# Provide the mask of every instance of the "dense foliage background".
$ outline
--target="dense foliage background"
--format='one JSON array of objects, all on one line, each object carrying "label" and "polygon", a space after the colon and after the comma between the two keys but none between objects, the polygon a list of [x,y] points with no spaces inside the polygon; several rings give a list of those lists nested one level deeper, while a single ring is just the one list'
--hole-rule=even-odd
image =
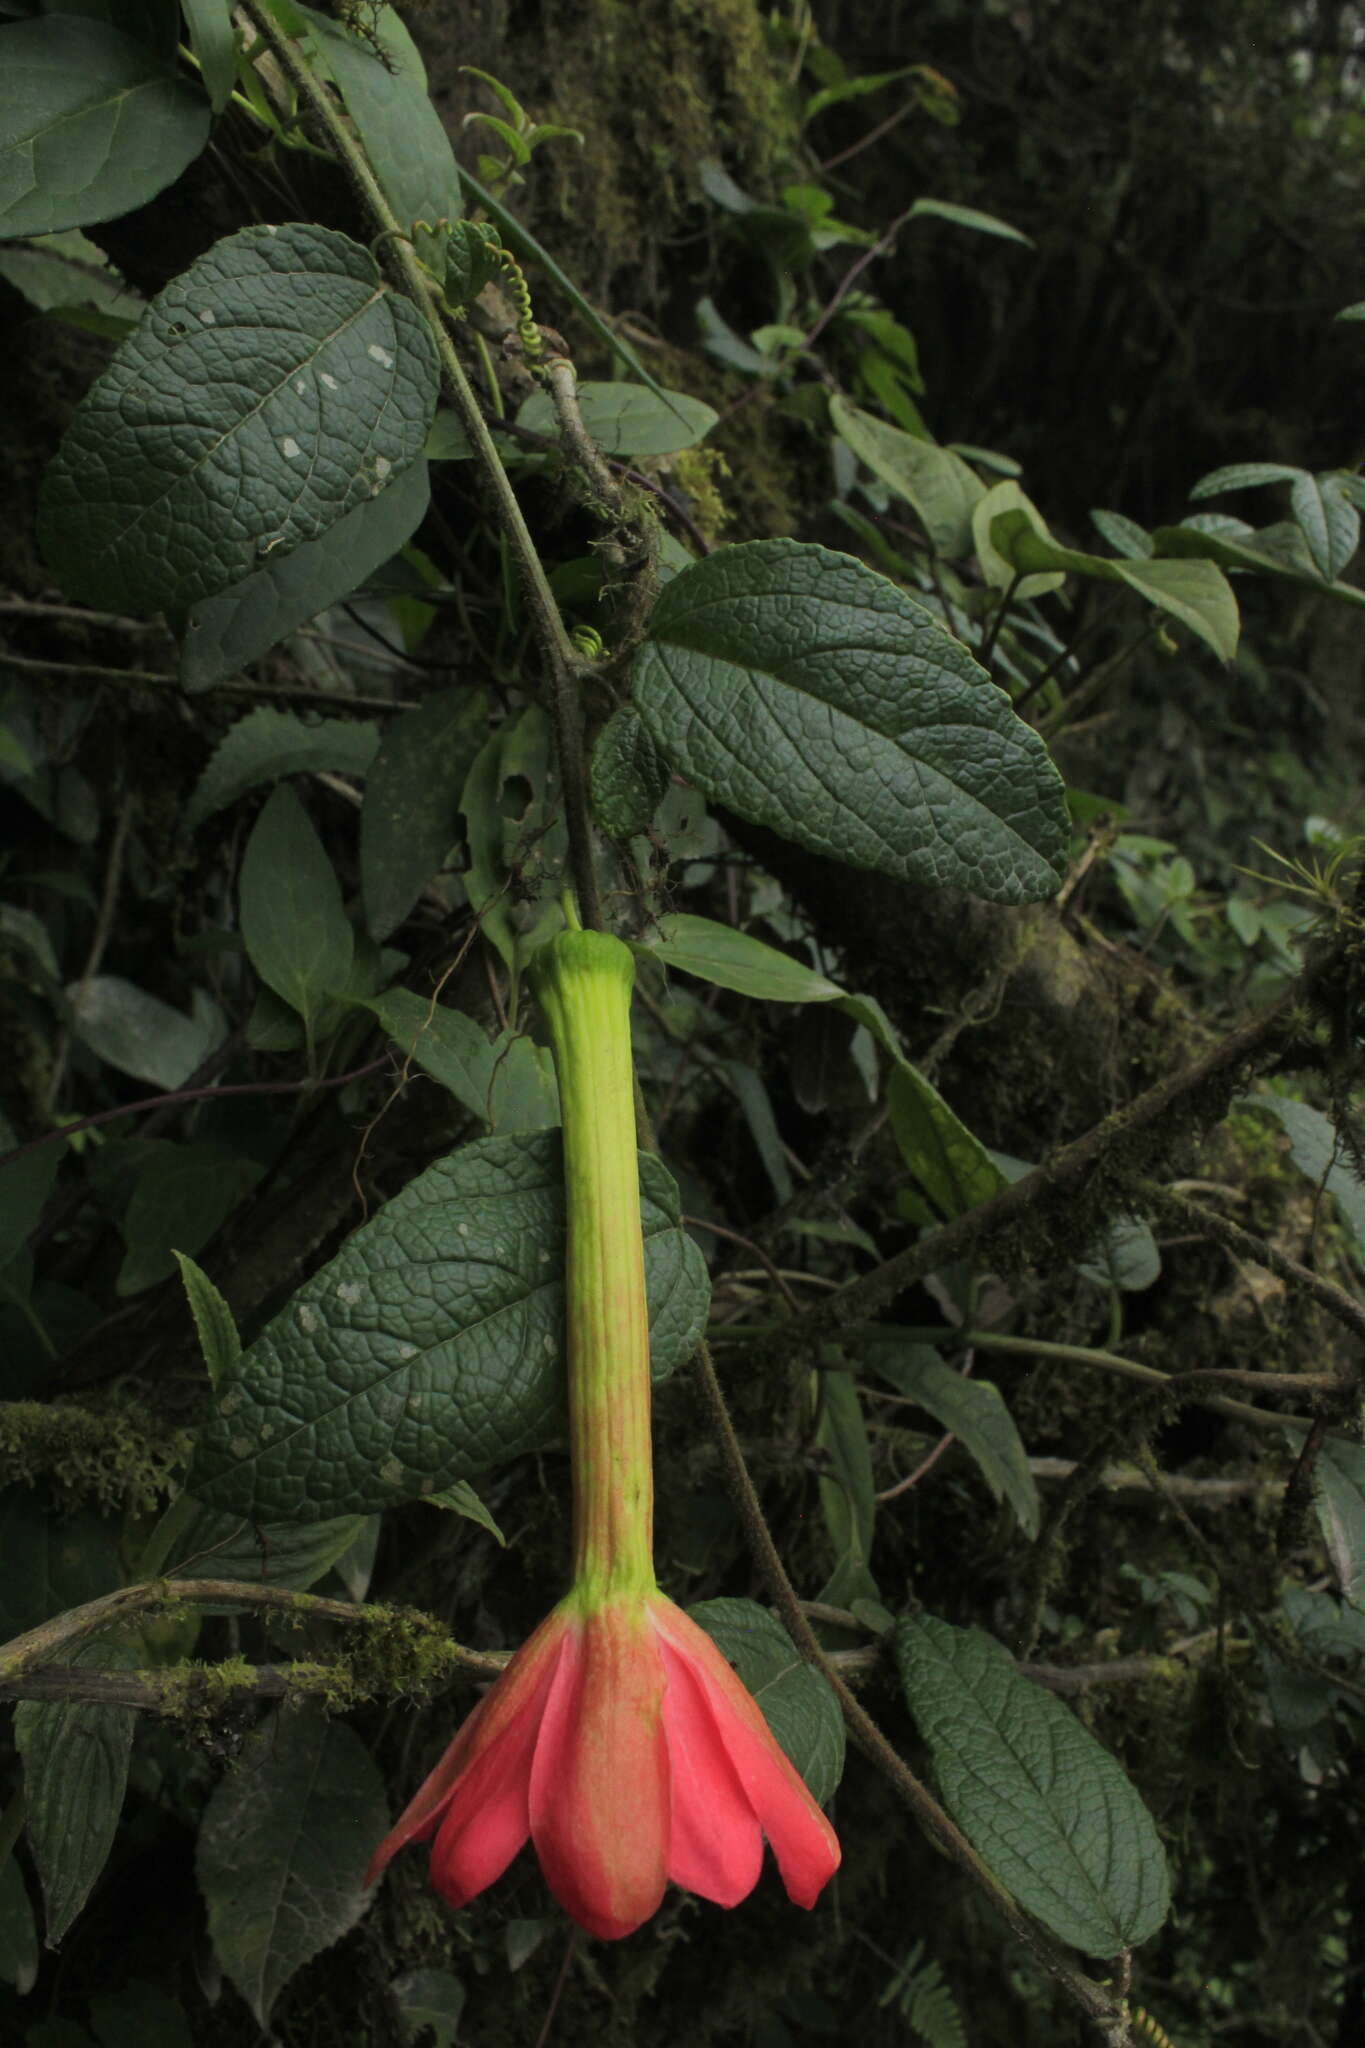
[{"label": "dense foliage background", "polygon": [[[0,1637],[171,1569],[242,1588],[0,1656],[0,2036],[30,2048],[545,2042],[999,2042],[1356,2043],[1365,2024],[1360,1715],[1365,1689],[1365,1450],[1358,1441],[1365,1209],[1353,1123],[1360,933],[1359,271],[1362,17],[1347,5],[836,4],[583,0],[414,10],[435,129],[411,118],[420,65],[389,10],[341,8],[349,28],[280,1],[263,17],[326,66],[406,228],[424,211],[491,220],[511,258],[446,289],[450,323],[576,649],[605,920],[638,944],[637,1068],[664,1165],[652,1226],[681,1308],[656,1334],[659,1578],[735,1655],[838,1825],[844,1869],[809,1920],[774,1880],[729,1914],[678,1894],[617,1947],[575,1935],[528,1857],[458,1917],[432,1899],[413,1853],[364,1901],[355,1871],[495,1669],[562,1589],[569,1499],[553,1372],[460,1412],[447,1459],[395,1494],[370,1443],[318,1436],[308,1470],[233,1479],[234,1334],[300,1359],[327,1303],[379,1270],[370,1221],[449,1155],[451,1216],[479,1218],[461,1147],[512,1147],[553,1212],[554,1078],[520,970],[578,866],[542,619],[460,412],[384,389],[387,441],[327,538],[232,536],[181,509],[142,558],[117,492],[141,389],[125,351],[204,317],[205,259],[244,229],[303,222],[297,264],[370,291],[385,246],[251,7],[108,0],[79,11],[0,9],[0,270],[9,514],[0,533],[0,1025],[9,1158],[0,1162]],[[811,809],[786,758],[707,771],[688,731],[665,739],[650,651],[682,644],[667,597],[738,544],[794,542],[854,556],[948,628],[1014,704],[1001,744],[1061,770],[1071,839],[1051,885],[982,884],[955,813],[927,854],[875,860]],[[1128,2011],[1104,2034],[857,1746],[784,1628],[783,1593],[751,1545],[706,1381],[688,1369],[707,1266],[715,1368],[785,1571],[830,1663],[1020,1901]],[[131,113],[154,170],[117,189],[118,136],[89,143],[87,211],[43,217],[52,164],[27,159],[21,39],[55,27],[69,67],[142,63]],[[989,1780],[988,1731],[942,1732],[994,1683],[985,1635],[1008,1650],[1020,1698],[1063,1702],[1082,1751],[1019,1704],[1033,1790]],[[411,301],[375,290],[374,376],[435,357]],[[564,346],[601,466],[535,373]],[[963,1691],[923,1692],[931,1643]],[[1024,1844],[1008,1873],[990,1802]]]}]

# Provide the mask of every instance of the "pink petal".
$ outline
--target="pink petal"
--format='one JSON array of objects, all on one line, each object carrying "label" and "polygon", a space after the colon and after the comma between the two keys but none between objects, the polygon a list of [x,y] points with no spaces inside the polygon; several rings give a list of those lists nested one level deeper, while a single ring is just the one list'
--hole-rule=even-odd
[{"label": "pink petal", "polygon": [[762,1862],[762,1835],[716,1726],[711,1704],[687,1659],[667,1645],[660,1646],[667,1682],[663,1711],[672,1779],[668,1878],[682,1887],[725,1907],[733,1907],[749,1894],[758,1880]]},{"label": "pink petal", "polygon": [[569,1636],[545,1704],[530,1776],[530,1829],[544,1875],[554,1895],[578,1923],[605,1940],[627,1936],[657,1909],[665,1889],[669,1815],[668,1754],[662,1727],[663,1672],[641,1602],[614,1602],[586,1616]]},{"label": "pink petal", "polygon": [[512,1726],[525,1723],[533,1741],[540,1710],[562,1642],[565,1624],[563,1615],[555,1608],[522,1645],[482,1700],[475,1706],[436,1765],[374,1853],[365,1878],[366,1887],[373,1884],[396,1853],[408,1843],[429,1839],[436,1831],[461,1778],[476,1757]]},{"label": "pink petal", "polygon": [[[475,1758],[457,1784],[438,1827],[430,1863],[432,1887],[454,1908],[462,1906],[501,1876],[529,1835],[529,1785],[531,1764],[538,1734],[540,1708],[513,1721]],[[545,1671],[541,1702],[553,1679],[553,1669]]]},{"label": "pink petal", "polygon": [[708,1636],[677,1607],[661,1599],[650,1607],[664,1641],[688,1662],[709,1703],[721,1739],[748,1802],[774,1852],[789,1898],[804,1907],[810,1908],[842,1860],[834,1831],[771,1733],[759,1707]]}]

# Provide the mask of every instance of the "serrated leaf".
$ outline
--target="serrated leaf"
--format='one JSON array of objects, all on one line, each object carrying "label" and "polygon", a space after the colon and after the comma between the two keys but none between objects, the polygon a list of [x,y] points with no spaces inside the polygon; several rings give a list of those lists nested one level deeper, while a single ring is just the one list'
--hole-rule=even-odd
[{"label": "serrated leaf", "polygon": [[460,800],[469,771],[488,734],[488,707],[485,692],[459,688],[437,693],[396,719],[387,729],[369,775],[361,817],[360,839],[362,894],[367,924],[373,937],[383,940],[402,923],[425,885],[440,868],[459,837]]},{"label": "serrated leaf", "polygon": [[[657,457],[677,452],[698,444],[716,423],[719,414],[703,401],[674,391],[663,398],[635,383],[589,381],[578,384],[576,394],[583,424],[589,436],[607,456]],[[517,426],[551,438],[558,435],[558,419],[548,393],[535,392],[523,403],[517,414]]]},{"label": "serrated leaf", "polygon": [[1089,515],[1093,524],[1104,539],[1121,555],[1129,559],[1151,558],[1155,550],[1151,534],[1137,522],[1120,513],[1102,509],[1092,509]]},{"label": "serrated leaf", "polygon": [[274,549],[247,577],[191,605],[181,625],[180,682],[188,694],[206,690],[236,675],[301,626],[354,591],[407,543],[424,518],[431,498],[426,460],[417,460],[375,496],[367,497],[328,529],[322,538],[306,541],[286,552]]},{"label": "serrated leaf", "polygon": [[[107,1860],[122,1808],[136,1714],[133,1709],[68,1702],[22,1701],[14,1711],[14,1739],[23,1763],[28,1836],[43,1888],[46,1946],[55,1947],[82,1909]],[[104,1669],[135,1662],[130,1649],[106,1637],[96,1645],[78,1647],[71,1655],[74,1663],[94,1662]]]},{"label": "serrated leaf", "polygon": [[161,1576],[235,1580],[305,1591],[325,1576],[356,1542],[370,1521],[366,1516],[350,1515],[306,1523],[287,1521],[257,1523],[192,1502],[187,1520],[182,1524],[161,1571]]},{"label": "serrated leaf", "polygon": [[960,1629],[928,1615],[898,1621],[894,1643],[906,1700],[932,1755],[945,1805],[968,1839],[1024,1908],[1059,1937],[1089,1955],[1109,1958],[1150,1938],[1168,1915],[1170,1896],[1165,1854],[1151,1818],[1122,1769],[1060,1701],[1022,1675],[1002,1646],[977,1629]]},{"label": "serrated leaf", "polygon": [[23,1874],[16,1858],[10,1853],[0,1865],[0,1980],[12,1984],[20,1998],[26,1996],[36,1979],[39,1959],[37,1929]]},{"label": "serrated leaf", "polygon": [[429,95],[424,63],[403,22],[390,6],[382,6],[365,15],[366,34],[377,48],[355,38],[343,24],[305,6],[297,9],[312,30],[316,48],[335,79],[383,192],[405,230],[418,220],[456,219],[463,211],[460,181],[450,141]]},{"label": "serrated leaf", "polygon": [[506,1539],[487,1506],[469,1482],[461,1480],[426,1496],[431,1504],[475,1522],[489,1532],[501,1547],[506,1547]]},{"label": "serrated leaf", "polygon": [[661,917],[634,949],[658,959],[662,964],[759,1000],[802,1003],[840,1000],[844,993],[834,982],[771,946],[733,928],[707,918],[685,914],[672,914]]},{"label": "serrated leaf", "polygon": [[838,395],[830,401],[830,422],[855,456],[917,512],[936,555],[961,560],[972,552],[972,514],[986,491],[983,483],[960,457],[933,442],[912,435],[865,412]]},{"label": "serrated leaf", "polygon": [[430,2048],[454,2048],[456,2032],[466,1999],[464,1986],[448,1970],[428,1967],[405,1972],[393,1979],[389,1988],[397,2008],[400,2024],[407,2039],[414,2042],[428,2032],[431,2036]]},{"label": "serrated leaf", "polygon": [[221,1376],[236,1366],[241,1354],[241,1344],[231,1309],[207,1274],[182,1250],[174,1247],[173,1254],[179,1269],[194,1321],[210,1383],[216,1386]]},{"label": "serrated leaf", "polygon": [[6,25],[3,31],[6,90],[0,102],[0,237],[14,238],[108,220],[137,208],[168,186],[205,146],[210,128],[210,107],[195,87],[178,77],[143,46],[105,23],[63,13]]},{"label": "serrated leaf", "polygon": [[1353,557],[1360,539],[1360,514],[1343,491],[1341,480],[1333,476],[1321,477],[1303,475],[1295,479],[1291,489],[1291,507],[1294,517],[1304,534],[1315,565],[1325,578],[1334,579]]},{"label": "serrated leaf", "polygon": [[849,1608],[855,1600],[878,1597],[878,1588],[869,1568],[876,1512],[873,1474],[865,1420],[856,1386],[849,1374],[832,1370],[820,1376],[817,1442],[827,1459],[828,1475],[819,1478],[819,1493],[824,1520],[835,1555],[834,1571],[819,1596],[824,1602]]},{"label": "serrated leaf", "polygon": [[264,2029],[278,1995],[297,1970],[355,1926],[370,1900],[363,1883],[368,1856],[389,1825],[384,1789],[367,1750],[348,1726],[307,1709],[274,1713],[250,1741],[239,1765],[222,1779],[205,1808],[197,1845],[196,1871],[217,1959]]},{"label": "serrated leaf", "polygon": [[877,1341],[869,1347],[869,1363],[899,1394],[915,1402],[958,1439],[977,1464],[995,1499],[1007,1500],[1028,1540],[1038,1537],[1041,1510],[1036,1486],[1018,1430],[998,1388],[988,1381],[967,1378],[949,1368],[931,1346],[900,1341]]},{"label": "serrated leaf", "polygon": [[379,728],[372,722],[337,718],[306,722],[299,714],[262,705],[237,721],[218,746],[195,787],[181,820],[186,833],[257,786],[297,772],[330,772],[364,778],[380,742]]},{"label": "serrated leaf", "polygon": [[1315,1503],[1326,1546],[1343,1597],[1352,1608],[1365,1609],[1365,1446],[1329,1437],[1321,1445],[1312,1470]]},{"label": "serrated leaf", "polygon": [[667,763],[663,760],[634,708],[626,705],[613,712],[595,742],[589,761],[591,806],[598,825],[609,837],[625,840],[647,829],[672,780]]},{"label": "serrated leaf", "polygon": [[1031,237],[995,216],[976,209],[930,198],[920,198],[913,203],[907,218],[936,217],[970,230],[1011,240],[1029,247],[1035,246]]},{"label": "serrated leaf", "polygon": [[845,1732],[840,1706],[823,1676],[801,1657],[780,1621],[756,1603],[745,1599],[713,1599],[688,1608],[689,1617],[709,1635],[757,1701],[777,1741],[817,1802],[823,1804],[833,1796],[842,1778],[845,1753]]},{"label": "serrated leaf", "polygon": [[183,607],[228,589],[253,573],[269,555],[315,540],[420,458],[439,386],[435,347],[418,311],[385,282],[371,253],[337,232],[303,223],[248,228],[221,241],[160,293],[79,407],[41,486],[39,532],[43,551],[72,594],[95,606],[142,612]]},{"label": "serrated leaf", "polygon": [[894,1066],[888,1088],[893,1131],[904,1160],[945,1218],[949,1220],[978,1206],[1006,1186],[1005,1178],[984,1145],[971,1132],[922,1073],[903,1058]]},{"label": "serrated leaf", "polygon": [[1200,500],[1229,491],[1260,486],[1280,482],[1293,482],[1307,473],[1295,466],[1268,462],[1257,463],[1253,462],[1223,466],[1207,474],[1192,487],[1189,494],[1191,501]]},{"label": "serrated leaf", "polygon": [[633,672],[635,702],[660,751],[709,796],[819,853],[931,886],[957,886],[997,902],[1037,901],[1054,893],[1064,866],[1069,831],[1061,781],[1040,740],[934,617],[861,562],[814,545],[779,539],[727,547],[679,574],[658,598]]},{"label": "serrated leaf", "polygon": [[407,989],[392,988],[363,1001],[403,1053],[447,1090],[473,1115],[485,1122],[491,1121],[491,1093],[496,1051],[481,1028],[465,1013],[444,1007]]},{"label": "serrated leaf", "polygon": [[199,64],[204,86],[214,113],[222,112],[236,83],[236,38],[233,24],[231,0],[181,0],[192,51]]},{"label": "serrated leaf", "polygon": [[193,991],[193,1014],[189,1016],[117,975],[97,975],[71,984],[68,989],[76,1034],[97,1057],[126,1074],[168,1091],[180,1087],[225,1037],[227,1028],[221,1012],[202,989]]},{"label": "serrated leaf", "polygon": [[[259,1519],[308,1520],[373,1510],[433,1492],[552,1439],[564,1427],[563,1167],[558,1133],[489,1138],[463,1148],[420,1174],[303,1287],[243,1355],[240,1366],[216,1391],[214,1410],[201,1432],[188,1485],[206,1503]],[[654,1372],[661,1377],[686,1361],[704,1324],[709,1293],[702,1255],[681,1227],[676,1187],[658,1160],[641,1154],[642,1205]]]},{"label": "serrated leaf", "polygon": [[325,1001],[345,995],[354,955],[354,933],[345,913],[337,878],[306,812],[286,783],[277,786],[257,821],[243,857],[239,888],[241,933],[248,955],[260,979],[312,1026]]},{"label": "serrated leaf", "polygon": [[1027,572],[1054,569],[1123,584],[1188,627],[1223,660],[1232,660],[1238,644],[1239,614],[1234,594],[1212,560],[1110,559],[1066,548],[1054,540],[1031,502],[1022,498],[1018,507],[995,514],[990,523],[991,544],[1014,568]]}]

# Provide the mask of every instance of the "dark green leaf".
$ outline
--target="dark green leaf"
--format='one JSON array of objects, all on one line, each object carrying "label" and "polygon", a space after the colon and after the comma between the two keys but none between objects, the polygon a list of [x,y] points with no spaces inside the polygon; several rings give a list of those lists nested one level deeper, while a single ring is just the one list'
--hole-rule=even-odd
[{"label": "dark green leaf", "polygon": [[154,1147],[139,1171],[121,1226],[127,1250],[116,1280],[116,1293],[129,1297],[170,1277],[176,1271],[176,1253],[201,1250],[259,1178],[262,1169],[256,1161],[237,1155],[214,1141],[179,1143],[153,1141]]},{"label": "dark green leaf", "polygon": [[182,1086],[226,1035],[225,1019],[205,990],[197,989],[192,994],[193,1014],[189,1016],[117,975],[96,975],[71,984],[68,991],[77,1036],[101,1059],[118,1070],[168,1091]]},{"label": "dark green leaf", "polygon": [[367,497],[330,527],[322,538],[306,541],[287,552],[273,550],[260,566],[225,590],[192,604],[183,621],[179,675],[188,693],[203,691],[236,675],[296,629],[356,589],[404,546],[424,518],[429,502],[429,474],[425,460],[417,460],[375,496]]},{"label": "dark green leaf", "polygon": [[333,230],[295,223],[249,228],[221,241],[158,295],[79,408],[42,485],[39,534],[45,554],[74,596],[122,612],[178,608],[226,590],[257,570],[268,556],[316,539],[420,458],[439,382],[434,344],[416,308],[386,285],[370,252]]},{"label": "dark green leaf", "polygon": [[[50,1193],[65,1146],[63,1141],[54,1138],[37,1149],[0,1166],[0,1271],[16,1258],[39,1221],[44,1206]],[[7,1124],[0,1123],[0,1144],[7,1149],[13,1139]]]},{"label": "dark green leaf", "polygon": [[844,1769],[845,1737],[842,1712],[825,1678],[800,1656],[781,1622],[756,1603],[745,1599],[713,1599],[689,1608],[689,1617],[707,1632],[757,1701],[778,1743],[820,1804],[827,1802],[838,1788]]},{"label": "dark green leaf", "polygon": [[1084,1276],[1129,1292],[1144,1291],[1155,1283],[1161,1272],[1160,1254],[1151,1229],[1142,1219],[1127,1215],[1119,1215],[1110,1220],[1098,1242],[1077,1268]]},{"label": "dark green leaf", "polygon": [[768,1089],[759,1071],[745,1062],[730,1060],[720,1063],[720,1069],[736,1097],[777,1199],[781,1204],[790,1201],[795,1191]]},{"label": "dark green leaf", "polygon": [[1338,601],[1365,607],[1365,591],[1347,581],[1325,581],[1313,560],[1302,529],[1294,522],[1283,522],[1261,529],[1251,529],[1241,522],[1219,519],[1215,525],[1212,514],[1189,519],[1178,526],[1158,528],[1152,537],[1159,556],[1213,561],[1230,570],[1245,570],[1254,574],[1286,580],[1330,594]]},{"label": "dark green leaf", "polygon": [[415,2042],[427,2032],[431,2035],[430,2048],[454,2048],[456,2032],[466,1999],[464,1987],[449,1971],[437,1968],[422,1968],[405,1972],[391,1981],[390,1990],[398,2009],[400,2024],[408,2040]]},{"label": "dark green leaf", "polygon": [[[21,1701],[14,1711],[14,1738],[23,1763],[28,1837],[44,1890],[46,1946],[55,1947],[82,1909],[107,1860],[122,1810],[136,1711],[70,1702],[53,1703]],[[73,1661],[108,1668],[135,1662],[131,1650],[106,1637],[73,1653]]]},{"label": "dark green leaf", "polygon": [[931,1346],[894,1340],[878,1341],[869,1348],[869,1364],[904,1397],[915,1402],[958,1439],[977,1464],[996,1499],[1007,1499],[1025,1535],[1031,1540],[1039,1534],[1040,1514],[1037,1490],[1017,1428],[995,1384],[967,1377],[950,1369]]},{"label": "dark green leaf", "polygon": [[[201,1500],[258,1519],[312,1520],[372,1510],[436,1491],[554,1438],[564,1424],[563,1168],[557,1133],[490,1138],[463,1148],[419,1175],[308,1282],[248,1350],[217,1391],[215,1411],[202,1429],[189,1485]],[[701,1254],[680,1226],[677,1190],[656,1158],[640,1156],[654,1371],[661,1377],[687,1360],[706,1319],[708,1289]]]},{"label": "dark green leaf", "polygon": [[[576,389],[583,424],[589,436],[607,456],[657,457],[677,452],[699,443],[719,418],[712,407],[697,399],[673,391],[661,398],[640,385],[618,382],[583,382]],[[516,424],[528,430],[554,438],[559,431],[552,399],[545,392],[535,392],[520,406]]]},{"label": "dark green leaf", "polygon": [[832,1370],[821,1375],[817,1442],[827,1456],[829,1476],[819,1478],[819,1491],[824,1519],[835,1553],[835,1568],[820,1597],[831,1604],[848,1607],[857,1599],[878,1597],[878,1588],[869,1568],[876,1510],[870,1451],[860,1399],[851,1375]]},{"label": "dark green leaf", "polygon": [[1092,509],[1090,513],[1091,521],[1104,539],[1114,548],[1115,552],[1129,559],[1150,558],[1153,553],[1153,541],[1149,532],[1127,516],[1110,510]]},{"label": "dark green leaf", "polygon": [[560,895],[567,852],[567,834],[558,797],[550,722],[543,708],[533,705],[501,726],[478,753],[459,799],[469,848],[465,884],[470,904],[480,920],[481,933],[495,945],[513,973],[518,975],[535,946],[562,926]]},{"label": "dark green leaf", "polygon": [[311,28],[321,58],[333,74],[383,192],[405,230],[418,220],[454,219],[463,211],[460,181],[449,139],[428,93],[425,66],[405,26],[391,6],[381,6],[363,18],[377,49],[357,39],[343,24],[304,6],[298,9]]},{"label": "dark green leaf", "polygon": [[166,1576],[235,1580],[305,1591],[326,1575],[356,1542],[368,1525],[368,1518],[354,1515],[307,1523],[275,1522],[259,1524],[194,1503],[172,1546],[162,1570]]},{"label": "dark green leaf", "polygon": [[1003,1647],[978,1629],[961,1629],[922,1615],[896,1624],[896,1654],[907,1701],[931,1752],[945,1804],[969,1840],[1022,1905],[1060,1938],[1090,1955],[1109,1958],[1148,1939],[1164,1921],[1170,1905],[1165,1854],[1151,1818],[1122,1769],[1061,1702],[1021,1674]]},{"label": "dark green leaf", "polygon": [[214,113],[222,112],[236,81],[236,38],[233,24],[231,0],[181,0],[192,50],[200,66],[204,86]]},{"label": "dark green leaf", "polygon": [[110,265],[100,250],[76,229],[41,239],[0,248],[0,274],[41,311],[88,309],[137,318],[143,299]]},{"label": "dark green leaf", "polygon": [[817,546],[775,539],[723,549],[678,575],[658,598],[634,673],[635,698],[643,720],[661,751],[709,796],[821,854],[932,886],[954,885],[1004,903],[1036,900],[1054,894],[1065,862],[1068,828],[1061,781],[1038,737],[931,614],[859,561]]},{"label": "dark green leaf", "polygon": [[947,1220],[982,1204],[1007,1184],[986,1148],[962,1122],[924,1075],[903,1059],[894,1066],[888,1087],[893,1131],[907,1165]]},{"label": "dark green leaf", "polygon": [[1029,247],[1035,246],[1031,238],[996,216],[972,208],[930,198],[916,199],[910,210],[908,218],[935,217],[970,230],[1011,240]]},{"label": "dark green leaf", "polygon": [[360,822],[362,894],[368,928],[376,939],[384,939],[402,923],[428,881],[440,869],[458,839],[461,796],[470,768],[488,736],[488,706],[484,692],[460,688],[437,693],[389,725],[370,772]]},{"label": "dark green leaf", "polygon": [[210,1383],[216,1386],[222,1374],[235,1366],[241,1354],[240,1340],[230,1308],[214,1284],[190,1256],[176,1248],[173,1253],[179,1269],[194,1321]]},{"label": "dark green leaf", "polygon": [[501,1034],[493,1047],[493,1063],[488,1116],[492,1128],[504,1136],[558,1126],[560,1115],[557,1077],[552,1053],[525,1035],[508,1031]]},{"label": "dark green leaf", "polygon": [[123,1580],[113,1528],[99,1515],[85,1508],[69,1516],[56,1516],[42,1493],[21,1485],[0,1493],[0,1641],[9,1641],[59,1612],[85,1603],[115,1589]]},{"label": "dark green leaf", "polygon": [[460,1480],[425,1497],[430,1503],[474,1522],[488,1531],[501,1547],[506,1547],[506,1539],[487,1506],[468,1481]]},{"label": "dark green leaf", "polygon": [[911,435],[836,397],[830,403],[830,419],[837,433],[862,463],[916,511],[936,555],[962,560],[972,553],[972,511],[985,494],[985,486],[961,458],[934,442]]},{"label": "dark green leaf", "polygon": [[465,1013],[444,1007],[409,990],[394,987],[364,1001],[402,1053],[445,1088],[472,1114],[485,1122],[491,1122],[491,1092],[496,1052],[481,1028]]},{"label": "dark green leaf", "polygon": [[13,1985],[20,1998],[27,1994],[36,1979],[39,1957],[36,1925],[24,1878],[17,1859],[10,1853],[0,1865],[0,1980]]},{"label": "dark green leaf", "polygon": [[594,744],[590,761],[592,811],[601,829],[611,838],[626,839],[646,830],[670,783],[670,773],[633,707],[623,706],[612,714]]},{"label": "dark green leaf", "polygon": [[389,1824],[384,1790],[368,1751],[348,1726],[309,1709],[275,1712],[251,1740],[239,1765],[223,1778],[204,1811],[195,1861],[215,1954],[264,2029],[278,1994],[299,1969],[356,1924],[370,1900],[362,1885],[368,1858]]},{"label": "dark green leaf", "polygon": [[354,956],[354,934],[344,910],[339,883],[306,812],[287,784],[280,784],[272,794],[255,825],[243,859],[240,880],[240,924],[247,953],[260,979],[312,1026],[324,1001],[344,995]]},{"label": "dark green leaf", "polygon": [[298,714],[262,705],[238,720],[219,744],[196,785],[182,819],[186,833],[257,785],[296,773],[329,771],[364,778],[379,745],[379,728],[372,722],[334,718],[308,723]]},{"label": "dark green leaf", "polygon": [[1360,541],[1360,514],[1345,494],[1339,478],[1304,475],[1295,479],[1291,489],[1291,509],[1304,534],[1315,565],[1323,577],[1333,580],[1352,558]]},{"label": "dark green leaf", "polygon": [[1317,1512],[1327,1550],[1343,1596],[1352,1608],[1365,1609],[1365,1446],[1330,1437],[1323,1442],[1313,1466],[1313,1485]]},{"label": "dark green leaf", "polygon": [[205,146],[210,126],[209,106],[196,88],[178,77],[144,47],[103,22],[56,13],[0,28],[5,91],[0,100],[0,237],[14,238],[108,220],[142,205],[171,183]]}]

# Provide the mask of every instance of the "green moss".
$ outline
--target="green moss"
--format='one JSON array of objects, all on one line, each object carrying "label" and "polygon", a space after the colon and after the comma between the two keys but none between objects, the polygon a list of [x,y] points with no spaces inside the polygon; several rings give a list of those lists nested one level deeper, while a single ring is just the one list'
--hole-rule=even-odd
[{"label": "green moss", "polygon": [[23,1401],[0,1404],[0,1484],[49,1482],[63,1508],[89,1503],[104,1509],[126,1509],[137,1515],[151,1515],[176,1472],[188,1462],[192,1441],[189,1430],[167,1427],[133,1399],[117,1395],[97,1403]]}]

